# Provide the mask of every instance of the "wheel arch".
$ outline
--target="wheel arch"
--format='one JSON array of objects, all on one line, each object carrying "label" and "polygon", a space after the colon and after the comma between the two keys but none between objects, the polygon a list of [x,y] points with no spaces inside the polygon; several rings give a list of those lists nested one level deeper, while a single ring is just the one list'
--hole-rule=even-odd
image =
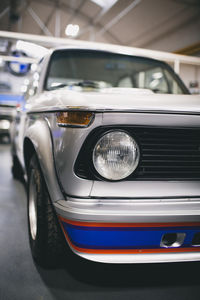
[{"label": "wheel arch", "polygon": [[32,155],[36,154],[42,172],[52,201],[53,202],[64,199],[57,177],[55,167],[53,151],[53,147],[50,130],[49,126],[46,120],[40,119],[34,123],[27,129],[23,145],[23,150],[24,162],[26,170],[26,174],[28,174],[29,165]]},{"label": "wheel arch", "polygon": [[24,152],[24,164],[25,162],[26,173],[28,173],[28,172],[30,161],[33,155],[36,154],[37,156],[35,148],[33,144],[30,139],[26,137],[24,141],[23,154]]}]

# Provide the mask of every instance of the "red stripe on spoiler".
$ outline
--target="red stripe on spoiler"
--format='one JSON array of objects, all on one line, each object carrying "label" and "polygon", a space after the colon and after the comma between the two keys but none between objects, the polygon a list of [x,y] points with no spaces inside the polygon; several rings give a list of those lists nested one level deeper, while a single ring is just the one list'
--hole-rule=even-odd
[{"label": "red stripe on spoiler", "polygon": [[66,223],[77,226],[94,227],[189,227],[193,226],[197,227],[199,226],[200,228],[200,222],[192,222],[168,223],[170,222],[162,223],[112,223],[86,222],[74,221],[66,219],[60,216],[58,216],[60,220]]}]

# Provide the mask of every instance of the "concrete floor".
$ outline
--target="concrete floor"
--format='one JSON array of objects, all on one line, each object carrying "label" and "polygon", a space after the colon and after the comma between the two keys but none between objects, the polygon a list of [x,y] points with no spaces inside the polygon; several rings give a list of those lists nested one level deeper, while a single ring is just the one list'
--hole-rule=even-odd
[{"label": "concrete floor", "polygon": [[23,184],[18,181],[12,179],[10,170],[11,166],[11,161],[9,145],[1,144],[0,147],[0,300],[26,300],[81,299],[86,300],[105,299],[134,299],[138,300],[147,299],[152,299],[189,300],[200,299],[200,278],[199,273],[200,267],[200,263],[157,264],[143,265],[107,265],[88,262],[84,260],[72,260],[67,257],[63,262],[63,265],[54,270],[45,270],[36,266],[33,261],[30,253],[27,230],[26,209],[26,193]]}]

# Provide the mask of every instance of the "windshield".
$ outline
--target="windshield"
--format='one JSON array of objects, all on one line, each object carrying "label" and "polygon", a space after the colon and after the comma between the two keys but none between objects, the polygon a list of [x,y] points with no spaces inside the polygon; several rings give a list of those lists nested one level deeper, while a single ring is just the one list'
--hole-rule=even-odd
[{"label": "windshield", "polygon": [[59,50],[53,53],[45,83],[45,89],[49,90],[59,88],[68,85],[74,85],[79,84],[82,82],[88,82],[100,88],[112,87],[149,89],[156,93],[177,94],[187,94],[188,92],[181,81],[167,64],[151,59],[107,52],[92,50],[69,49],[67,50]]}]

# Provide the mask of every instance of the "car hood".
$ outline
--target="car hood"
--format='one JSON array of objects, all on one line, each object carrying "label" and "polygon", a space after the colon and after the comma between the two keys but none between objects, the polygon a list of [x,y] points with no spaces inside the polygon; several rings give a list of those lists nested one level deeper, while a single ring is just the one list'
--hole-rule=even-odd
[{"label": "car hood", "polygon": [[152,112],[192,113],[196,114],[200,114],[200,95],[184,95],[158,94],[154,93],[149,90],[142,89],[122,88],[110,88],[102,89],[97,91],[92,89],[91,90],[78,88],[70,90],[68,87],[53,91],[47,91],[42,93],[38,96],[35,96],[27,102],[27,110],[36,112],[47,111],[74,110],[105,111],[118,111],[129,112],[133,111]]}]

